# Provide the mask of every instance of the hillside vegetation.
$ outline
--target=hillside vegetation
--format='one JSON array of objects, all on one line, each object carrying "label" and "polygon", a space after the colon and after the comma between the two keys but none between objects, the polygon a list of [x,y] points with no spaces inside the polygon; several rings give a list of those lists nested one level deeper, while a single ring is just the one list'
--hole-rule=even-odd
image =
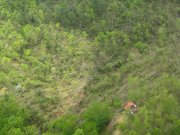
[{"label": "hillside vegetation", "polygon": [[[180,135],[180,17],[180,0],[7,0],[0,0],[0,135]],[[123,109],[123,105],[128,101],[132,101],[136,103],[138,107],[138,112],[134,114],[130,114]]]}]

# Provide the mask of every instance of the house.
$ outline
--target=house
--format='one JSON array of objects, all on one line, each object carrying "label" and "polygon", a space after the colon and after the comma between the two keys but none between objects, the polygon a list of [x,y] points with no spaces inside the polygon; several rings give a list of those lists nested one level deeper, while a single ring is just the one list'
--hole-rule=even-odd
[{"label": "house", "polygon": [[125,106],[123,106],[125,111],[127,111],[127,112],[132,114],[137,112],[138,110],[137,106],[134,102],[130,101],[128,101],[128,102],[123,105]]}]

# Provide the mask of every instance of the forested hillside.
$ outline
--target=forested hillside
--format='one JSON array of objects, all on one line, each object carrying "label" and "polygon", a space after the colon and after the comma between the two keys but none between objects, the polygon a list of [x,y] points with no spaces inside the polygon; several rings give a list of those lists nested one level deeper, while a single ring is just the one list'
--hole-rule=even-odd
[{"label": "forested hillside", "polygon": [[[180,135],[180,0],[0,0],[0,135]],[[132,101],[137,105],[138,111],[133,113],[123,107],[128,101]]]}]

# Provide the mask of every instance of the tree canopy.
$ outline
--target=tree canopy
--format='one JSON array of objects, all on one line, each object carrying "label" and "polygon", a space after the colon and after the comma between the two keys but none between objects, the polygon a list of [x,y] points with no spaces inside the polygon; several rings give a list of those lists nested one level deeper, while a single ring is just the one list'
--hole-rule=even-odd
[{"label": "tree canopy", "polygon": [[[179,0],[7,0],[0,0],[0,135],[97,135],[101,134],[106,135],[111,134],[118,130],[121,134],[128,135],[180,135],[180,97],[180,67],[179,56],[180,44],[179,40],[180,20],[179,16],[180,10],[180,5]],[[138,107],[138,112],[132,115],[123,110],[123,105],[128,101],[132,101],[136,103]],[[119,115],[123,120],[116,120]]]}]

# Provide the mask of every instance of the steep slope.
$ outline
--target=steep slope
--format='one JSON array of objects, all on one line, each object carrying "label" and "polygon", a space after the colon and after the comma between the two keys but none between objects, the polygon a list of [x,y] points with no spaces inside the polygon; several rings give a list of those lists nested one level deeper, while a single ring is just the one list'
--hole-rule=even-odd
[{"label": "steep slope", "polygon": [[[35,134],[54,135],[60,134],[67,135],[85,135],[112,134],[115,132],[127,135],[175,135],[180,133],[179,129],[180,99],[179,101],[180,75],[180,47],[179,32],[180,28],[179,9],[180,4],[178,0],[158,0],[154,1],[150,0],[146,1],[140,0],[88,0],[75,0],[71,1],[63,0],[58,1],[40,0],[0,0],[0,97],[0,134],[14,135]],[[133,115],[129,115],[125,110],[122,114],[123,109],[122,106],[127,100],[132,100],[138,104],[139,112]],[[17,106],[22,106],[19,110]]]},{"label": "steep slope", "polygon": [[[65,32],[58,24],[55,26],[51,25],[41,25],[37,27],[32,25],[20,26],[17,28],[10,22],[6,23],[2,23],[1,32],[2,39],[1,42],[1,80],[2,88],[7,89],[15,94],[20,102],[25,103],[31,108],[36,109],[41,112],[42,110],[43,115],[50,115],[66,112],[72,106],[78,102],[77,96],[82,93],[83,95],[82,89],[86,84],[88,77],[88,68],[84,67],[83,65],[89,64],[92,58],[91,44],[86,37],[81,34],[77,32]],[[7,27],[10,32],[7,32]],[[73,100],[77,100],[76,102]],[[49,114],[49,110],[51,113]]]}]

